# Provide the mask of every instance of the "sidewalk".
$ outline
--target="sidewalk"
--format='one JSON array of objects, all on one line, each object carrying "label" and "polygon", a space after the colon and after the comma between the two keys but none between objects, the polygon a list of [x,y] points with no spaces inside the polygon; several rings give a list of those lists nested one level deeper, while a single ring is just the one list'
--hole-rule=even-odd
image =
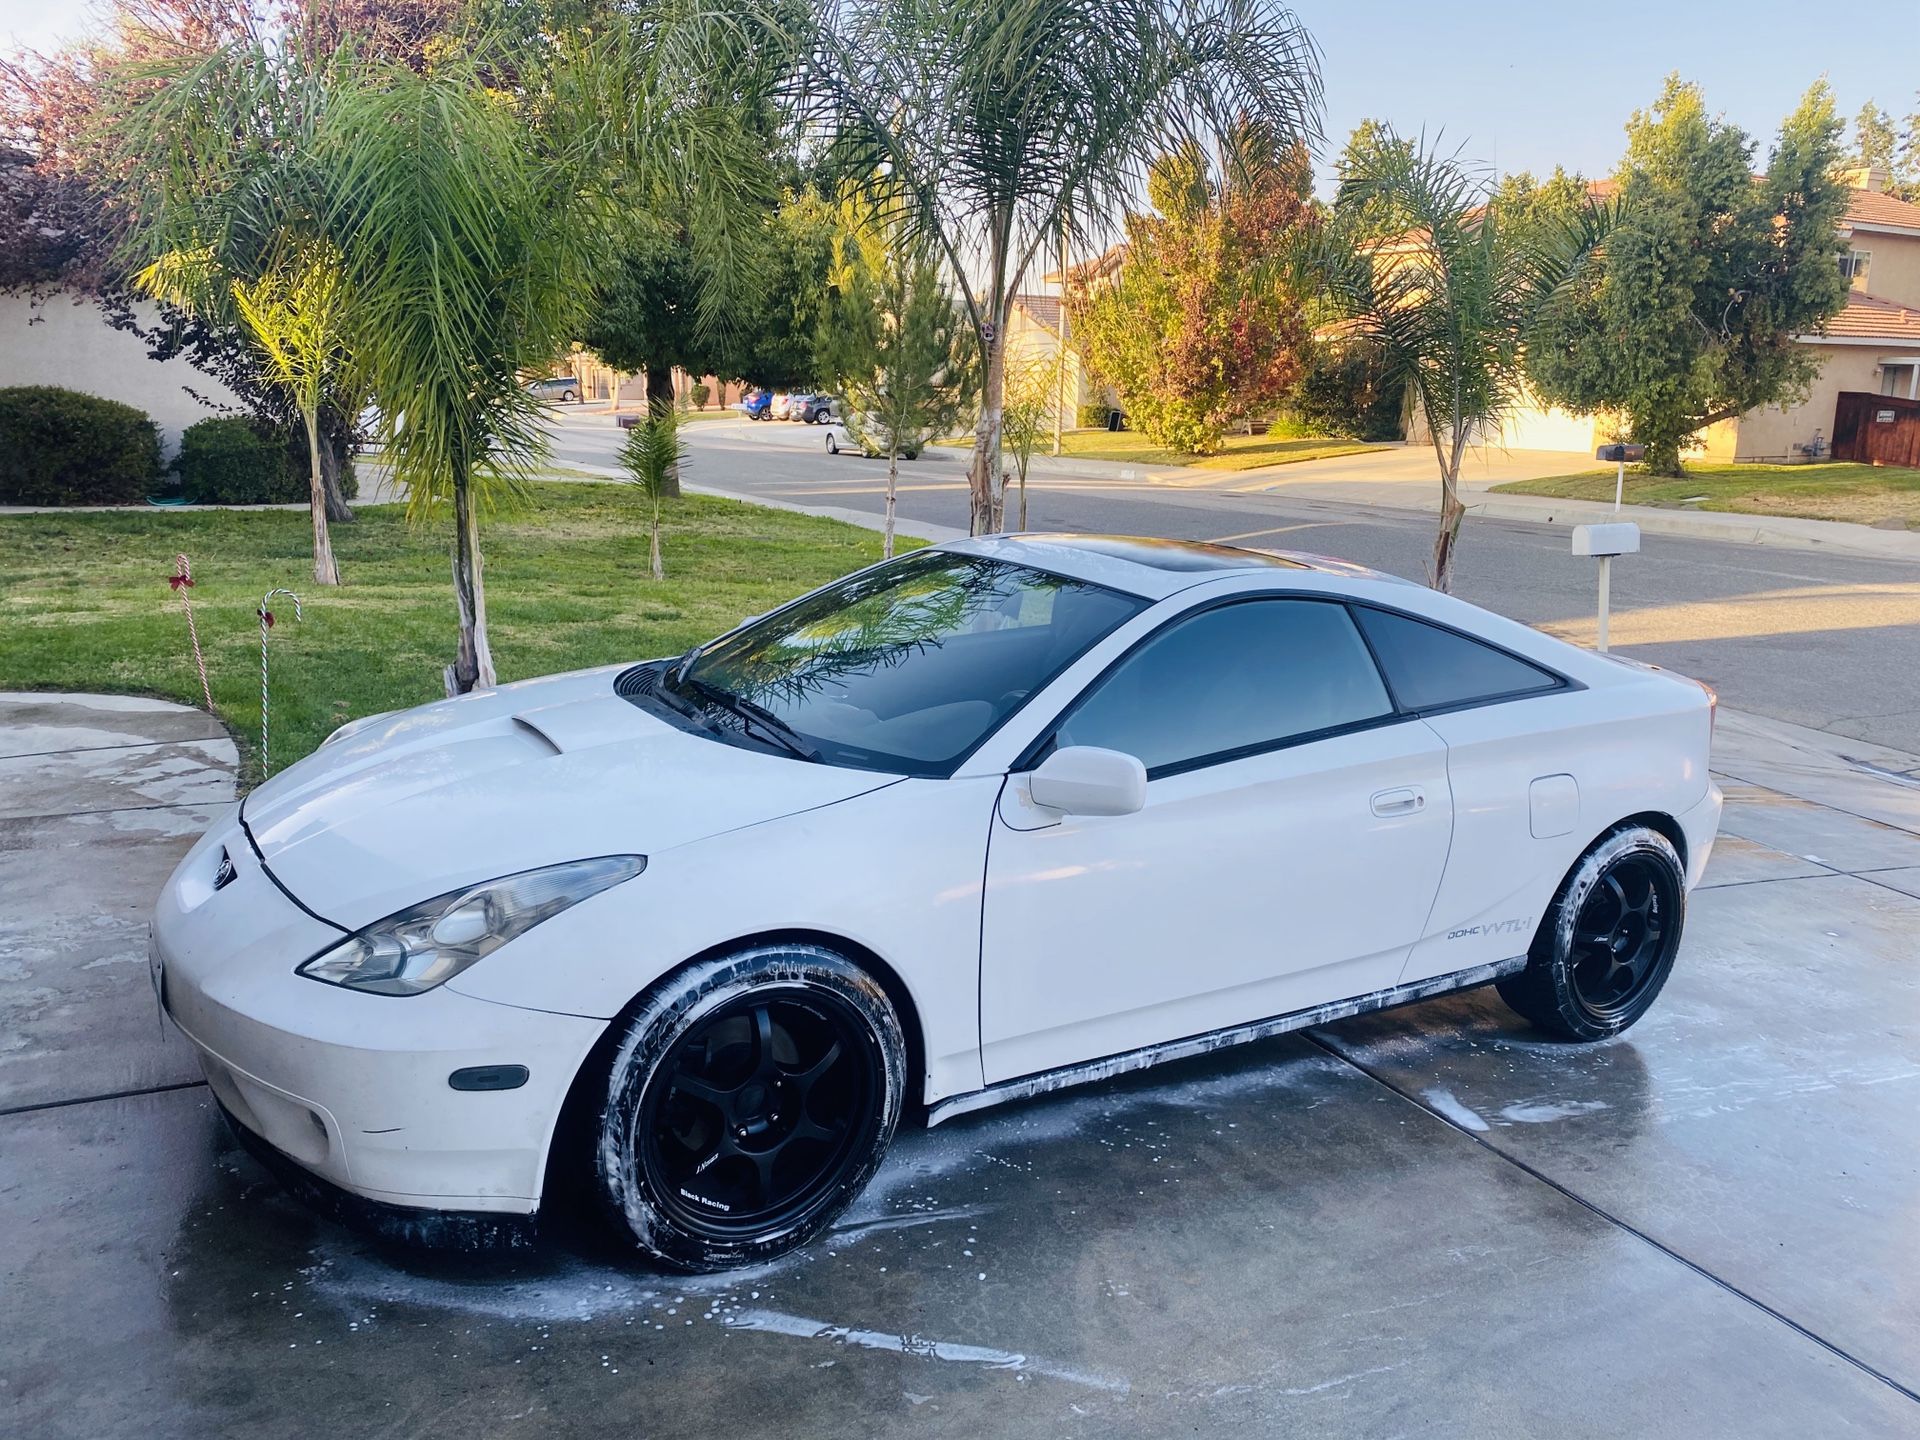
[{"label": "sidewalk", "polygon": [[[1644,532],[1734,543],[1821,550],[1883,558],[1920,560],[1920,532],[1884,530],[1865,525],[1779,516],[1762,516],[1626,505],[1616,515],[1610,503],[1488,493],[1494,485],[1581,469],[1579,458],[1558,452],[1480,451],[1464,463],[1460,489],[1471,516],[1564,526],[1618,519],[1636,522]],[[1407,446],[1392,450],[1239,473],[1237,491],[1438,513],[1440,489],[1436,464],[1429,449]],[[1212,472],[1185,470],[1178,475],[1214,477]]]}]

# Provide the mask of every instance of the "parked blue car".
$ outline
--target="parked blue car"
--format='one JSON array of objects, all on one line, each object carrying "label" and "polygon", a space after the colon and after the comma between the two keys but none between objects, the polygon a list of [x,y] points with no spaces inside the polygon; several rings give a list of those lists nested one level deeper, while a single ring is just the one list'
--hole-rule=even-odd
[{"label": "parked blue car", "polygon": [[740,411],[750,420],[766,420],[771,412],[772,393],[761,388],[750,391],[732,407]]}]

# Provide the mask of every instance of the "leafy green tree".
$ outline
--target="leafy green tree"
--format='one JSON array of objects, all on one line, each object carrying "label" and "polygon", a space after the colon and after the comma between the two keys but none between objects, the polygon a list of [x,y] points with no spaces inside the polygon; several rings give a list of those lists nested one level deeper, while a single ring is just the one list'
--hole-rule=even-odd
[{"label": "leafy green tree", "polygon": [[1351,150],[1328,226],[1302,249],[1330,319],[1340,322],[1351,341],[1374,347],[1388,383],[1411,392],[1425,424],[1440,473],[1441,506],[1429,577],[1435,589],[1451,590],[1457,540],[1465,509],[1458,495],[1459,471],[1468,445],[1497,431],[1502,418],[1524,397],[1521,340],[1541,306],[1587,266],[1604,227],[1591,212],[1550,246],[1536,245],[1523,225],[1510,225],[1484,178],[1452,156],[1409,144],[1382,126]]},{"label": "leafy green tree", "polygon": [[664,579],[660,540],[663,499],[677,492],[677,475],[686,453],[680,434],[680,418],[676,408],[671,400],[650,404],[647,415],[630,429],[619,458],[631,482],[639,488],[650,506],[650,574],[654,580]]},{"label": "leafy green tree", "polygon": [[955,428],[975,388],[972,346],[963,317],[930,250],[888,215],[849,195],[841,207],[846,222],[835,272],[835,300],[821,355],[843,390],[850,433],[888,458],[883,554],[893,554],[899,458],[914,458],[930,440]]},{"label": "leafy green tree", "polygon": [[1092,371],[1115,390],[1131,423],[1156,443],[1184,453],[1213,453],[1232,421],[1273,407],[1300,376],[1308,334],[1303,309],[1274,264],[1315,220],[1306,156],[1250,129],[1237,132],[1226,165],[1217,171],[1197,143],[1186,141],[1156,160],[1148,174],[1148,195],[1154,213],[1127,216],[1127,260],[1115,278],[1070,298],[1075,333]]},{"label": "leafy green tree", "polygon": [[1220,142],[1243,120],[1290,139],[1317,135],[1319,83],[1312,41],[1279,0],[1027,0],[986,8],[937,0],[845,0],[823,17],[811,86],[820,127],[833,138],[852,173],[875,177],[904,198],[903,221],[934,250],[957,290],[976,349],[983,382],[969,479],[971,528],[978,534],[994,526],[1007,372],[1006,336],[1011,302],[1036,258],[1068,222],[1079,237],[1107,234],[1152,158],[1187,137]]},{"label": "leafy green tree", "polygon": [[[705,277],[701,247],[689,227],[641,210],[622,217],[617,260],[603,268],[578,339],[615,370],[646,375],[648,407],[673,401],[672,370],[787,388],[815,383],[832,252],[832,219],[823,203],[809,193],[790,193],[761,215],[759,227],[737,251],[752,283],[732,287],[723,306],[703,303]],[[669,476],[667,494],[677,494],[677,477]]]},{"label": "leafy green tree", "polygon": [[1853,124],[1854,146],[1851,158],[1858,166],[1882,168],[1888,176],[1887,193],[1911,202],[1920,201],[1920,107],[1897,122],[1893,116],[1870,100],[1864,103]]},{"label": "leafy green tree", "polygon": [[1030,355],[1010,366],[1006,384],[1003,426],[1003,456],[1011,458],[1012,470],[1005,472],[997,509],[1003,526],[1007,506],[1005,490],[1007,480],[1017,483],[1016,531],[1028,530],[1028,506],[1027,483],[1032,457],[1043,438],[1052,438],[1064,358],[1057,352]]},{"label": "leafy green tree", "polygon": [[1544,309],[1528,338],[1528,370],[1541,398],[1581,412],[1613,410],[1625,417],[1632,438],[1647,445],[1647,470],[1660,475],[1682,474],[1681,451],[1702,429],[1760,406],[1786,404],[1804,396],[1822,361],[1814,350],[1796,342],[1844,306],[1847,284],[1838,267],[1846,192],[1835,174],[1841,128],[1826,84],[1816,84],[1783,122],[1763,176],[1753,174],[1753,144],[1739,128],[1710,115],[1698,88],[1673,76],[1651,109],[1635,113],[1628,127],[1628,150],[1617,174],[1620,210],[1599,266]]}]

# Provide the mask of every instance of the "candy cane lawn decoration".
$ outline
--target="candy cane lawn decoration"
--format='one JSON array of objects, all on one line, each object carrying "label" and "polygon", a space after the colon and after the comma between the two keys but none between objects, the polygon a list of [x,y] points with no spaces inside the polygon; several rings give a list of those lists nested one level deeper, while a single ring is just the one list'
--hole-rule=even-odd
[{"label": "candy cane lawn decoration", "polygon": [[286,595],[292,600],[296,620],[303,619],[300,597],[294,591],[281,587],[267,592],[259,609],[261,653],[261,763],[263,779],[270,775],[269,752],[268,635],[275,622],[270,606],[272,599],[277,595]]},{"label": "candy cane lawn decoration", "polygon": [[206,708],[209,714],[214,713],[207,673],[190,599],[186,592],[193,587],[188,557],[182,552],[176,555],[176,573],[168,577],[169,588],[179,593],[190,636],[194,658],[202,685]]}]

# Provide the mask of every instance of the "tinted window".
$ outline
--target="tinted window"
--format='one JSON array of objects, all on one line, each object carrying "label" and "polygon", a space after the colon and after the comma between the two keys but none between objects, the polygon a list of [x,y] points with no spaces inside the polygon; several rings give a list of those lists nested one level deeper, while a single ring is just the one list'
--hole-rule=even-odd
[{"label": "tinted window", "polygon": [[1553,675],[1515,657],[1451,631],[1394,613],[1356,606],[1357,615],[1377,653],[1403,709],[1422,710],[1553,688],[1560,682]]},{"label": "tinted window", "polygon": [[1102,746],[1135,755],[1152,771],[1227,752],[1262,746],[1387,715],[1393,709],[1377,670],[1346,609],[1338,604],[1288,600],[1266,600],[1225,605],[1172,625],[1131,654],[1074,710],[1056,732],[1056,744]]},{"label": "tinted window", "polygon": [[723,739],[752,745],[765,735],[726,704],[730,696],[770,713],[829,762],[919,775],[944,773],[1054,674],[1147,603],[1139,598],[1012,563],[926,550],[847,578],[707,646],[677,683],[671,671],[661,684],[685,704],[698,705]]}]

